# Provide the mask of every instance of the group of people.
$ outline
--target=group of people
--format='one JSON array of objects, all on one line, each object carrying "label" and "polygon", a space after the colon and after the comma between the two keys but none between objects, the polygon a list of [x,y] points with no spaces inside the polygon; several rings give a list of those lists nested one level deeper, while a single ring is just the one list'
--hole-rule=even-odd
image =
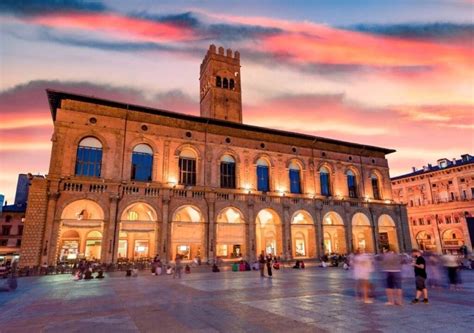
[{"label": "group of people", "polygon": [[[95,278],[100,279],[101,279],[105,278],[104,273],[102,266],[94,263],[83,260],[82,259],[79,263],[74,265],[73,269],[74,281],[85,280],[90,280]],[[97,273],[96,277],[95,275],[94,277],[93,273]]]},{"label": "group of people", "polygon": [[412,266],[415,279],[415,296],[411,304],[416,304],[420,302],[427,304],[429,303],[427,286],[436,288],[441,287],[441,266],[445,267],[449,288],[455,290],[459,290],[461,284],[460,269],[461,265],[458,257],[452,254],[446,254],[441,257],[435,254],[429,253],[423,253],[419,250],[412,250],[411,260],[407,256],[398,254],[393,251],[386,250],[381,256],[375,256],[365,253],[358,253],[349,257],[349,266],[352,268],[353,276],[356,281],[355,288],[357,296],[365,303],[373,303],[373,279],[376,272],[376,266],[380,266],[380,270],[384,275],[387,300],[386,305],[403,305],[402,284],[403,265],[409,264]]}]

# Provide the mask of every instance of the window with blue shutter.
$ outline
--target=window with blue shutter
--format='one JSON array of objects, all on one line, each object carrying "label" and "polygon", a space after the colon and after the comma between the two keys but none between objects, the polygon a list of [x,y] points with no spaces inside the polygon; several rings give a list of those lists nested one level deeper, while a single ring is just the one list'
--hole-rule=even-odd
[{"label": "window with blue shutter", "polygon": [[102,155],[102,145],[99,140],[89,137],[84,139],[80,142],[78,147],[76,156],[75,173],[76,176],[100,177],[101,173]]},{"label": "window with blue shutter", "polygon": [[291,169],[289,170],[290,186],[290,192],[293,193],[297,194],[301,193],[300,178],[300,170]]},{"label": "window with blue shutter", "polygon": [[323,168],[320,171],[320,176],[321,194],[324,196],[330,196],[330,185],[329,172],[327,169]]},{"label": "window with blue shutter", "polygon": [[258,191],[267,192],[269,191],[269,170],[268,166],[258,165],[257,168],[257,181],[258,179],[257,185],[257,189]]}]

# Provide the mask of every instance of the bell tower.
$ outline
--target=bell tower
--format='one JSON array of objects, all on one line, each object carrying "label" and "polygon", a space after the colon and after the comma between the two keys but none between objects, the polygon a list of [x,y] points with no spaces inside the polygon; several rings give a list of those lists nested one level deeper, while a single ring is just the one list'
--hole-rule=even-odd
[{"label": "bell tower", "polygon": [[202,117],[214,118],[224,120],[242,123],[242,110],[241,87],[240,64],[240,53],[236,50],[233,55],[232,49],[228,49],[224,55],[224,47],[219,47],[217,53],[215,45],[210,45],[209,49],[200,67],[200,113]]}]

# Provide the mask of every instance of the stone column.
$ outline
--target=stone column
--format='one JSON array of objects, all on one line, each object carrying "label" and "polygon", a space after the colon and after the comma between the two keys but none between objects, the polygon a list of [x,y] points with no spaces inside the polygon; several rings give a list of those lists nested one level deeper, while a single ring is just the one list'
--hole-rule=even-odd
[{"label": "stone column", "polygon": [[118,206],[120,200],[120,196],[117,191],[109,196],[109,220],[104,222],[105,237],[103,237],[104,242],[102,246],[102,252],[101,254],[102,258],[101,262],[112,263],[117,263],[120,227],[120,218],[117,216]]},{"label": "stone column", "polygon": [[412,242],[411,238],[411,234],[409,226],[407,211],[405,206],[398,205],[397,210],[399,219],[399,223],[397,223],[397,235],[399,246],[400,252],[407,252],[411,251],[411,246]]},{"label": "stone column", "polygon": [[49,265],[56,265],[56,247],[59,229],[56,225],[60,222],[55,220],[55,216],[57,201],[60,195],[60,192],[54,192],[51,190],[52,184],[49,190],[52,192],[48,192],[48,203],[47,208],[45,229],[43,239],[41,255],[40,264],[46,263]]},{"label": "stone column", "polygon": [[208,210],[209,214],[208,219],[208,236],[207,247],[208,251],[207,251],[209,259],[216,259],[216,225],[215,218],[216,220],[215,211],[215,193],[210,193],[206,193],[206,199],[208,206]]},{"label": "stone column", "polygon": [[353,244],[352,239],[352,222],[351,217],[350,206],[349,202],[344,202],[344,207],[345,219],[344,223],[345,227],[346,243],[346,253],[350,253],[354,251],[352,244]]},{"label": "stone column", "polygon": [[249,261],[253,262],[256,258],[256,240],[255,242],[256,234],[255,223],[256,223],[255,219],[254,204],[252,196],[248,196],[248,220],[246,224],[247,228],[247,255],[249,259]]},{"label": "stone column", "polygon": [[377,215],[373,208],[369,207],[370,217],[371,217],[372,231],[373,237],[374,251],[375,253],[379,253],[380,249],[379,242],[379,230],[377,220],[376,221]]},{"label": "stone column", "polygon": [[324,253],[324,234],[322,217],[323,219],[322,212],[322,208],[323,206],[322,201],[318,200],[315,202],[316,220],[315,222],[316,226],[316,238],[317,254],[320,258]]},{"label": "stone column", "polygon": [[170,250],[171,245],[168,241],[170,227],[169,218],[170,191],[167,189],[163,190],[162,205],[162,216],[161,239],[161,244],[160,248],[158,252],[164,263],[168,263],[171,258],[171,248]]},{"label": "stone column", "polygon": [[283,243],[283,254],[285,259],[287,260],[291,260],[292,258],[292,248],[291,250],[292,245],[290,223],[289,204],[287,201],[286,197],[283,201]]}]

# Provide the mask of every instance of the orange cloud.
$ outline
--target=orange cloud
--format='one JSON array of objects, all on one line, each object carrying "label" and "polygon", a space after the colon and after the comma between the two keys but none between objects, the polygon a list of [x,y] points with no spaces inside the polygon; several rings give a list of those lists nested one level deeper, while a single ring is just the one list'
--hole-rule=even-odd
[{"label": "orange cloud", "polygon": [[69,12],[67,13],[54,13],[46,15],[30,17],[28,21],[32,23],[60,29],[79,29],[91,31],[101,31],[114,34],[118,37],[130,36],[137,40],[156,42],[185,41],[198,38],[194,31],[186,26],[182,26],[171,23],[166,23],[109,13]]}]

